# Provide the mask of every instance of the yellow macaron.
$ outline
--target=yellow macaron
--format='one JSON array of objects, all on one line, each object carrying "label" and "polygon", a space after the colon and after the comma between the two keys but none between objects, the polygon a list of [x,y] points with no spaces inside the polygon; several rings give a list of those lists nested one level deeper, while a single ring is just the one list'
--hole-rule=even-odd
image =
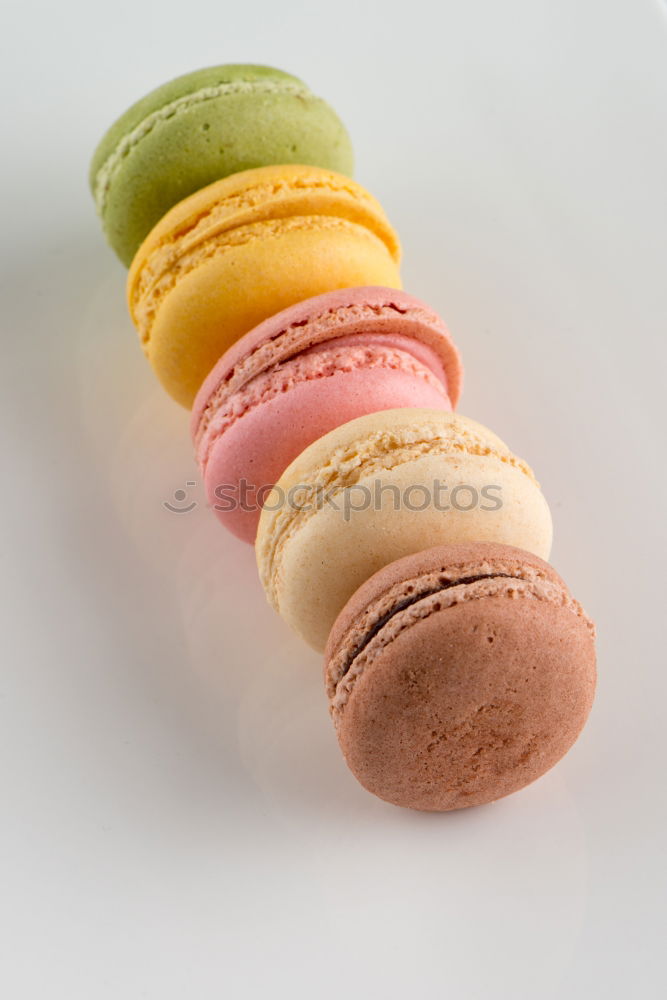
[{"label": "yellow macaron", "polygon": [[137,252],[128,275],[128,302],[146,354],[165,390],[186,407],[191,405],[201,384],[221,355],[240,337],[269,316],[303,299],[340,288],[370,284],[400,288],[398,239],[378,202],[363,187],[341,174],[312,166],[278,165],[244,171],[218,181],[180,202],[155,226]]}]

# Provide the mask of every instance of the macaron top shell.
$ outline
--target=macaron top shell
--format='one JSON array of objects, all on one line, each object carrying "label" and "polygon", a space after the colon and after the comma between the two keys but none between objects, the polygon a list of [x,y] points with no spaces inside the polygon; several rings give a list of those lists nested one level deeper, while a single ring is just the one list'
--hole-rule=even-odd
[{"label": "macaron top shell", "polygon": [[456,406],[461,393],[463,372],[459,354],[444,323],[429,307],[412,296],[399,290],[379,287],[359,287],[333,291],[299,303],[268,319],[231,347],[220,360],[203,384],[194,404],[191,422],[192,439],[198,447],[205,437],[212,418],[229,399],[271,368],[319,345],[354,343],[372,334],[375,344],[384,334],[388,345],[401,347],[396,337],[410,345],[410,352],[443,381],[452,406]]},{"label": "macaron top shell", "polygon": [[116,121],[99,143],[91,164],[90,184],[109,241],[126,265],[147,233],[169,208],[194,191],[232,173],[272,163],[300,163],[318,165],[350,174],[354,165],[349,137],[333,109],[314,95],[302,81],[280,70],[256,65],[226,65],[191,72],[155,89],[135,104]]}]

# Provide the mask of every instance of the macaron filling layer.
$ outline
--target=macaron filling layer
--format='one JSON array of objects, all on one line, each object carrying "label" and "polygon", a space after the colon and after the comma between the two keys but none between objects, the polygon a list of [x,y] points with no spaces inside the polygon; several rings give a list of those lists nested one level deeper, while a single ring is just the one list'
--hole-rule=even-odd
[{"label": "macaron filling layer", "polygon": [[231,95],[257,93],[290,95],[312,101],[318,100],[305,85],[288,80],[260,79],[252,81],[241,80],[224,82],[214,86],[206,86],[168,102],[148,115],[133,129],[123,137],[98,170],[94,182],[94,198],[98,214],[103,217],[107,194],[116,171],[125,158],[129,155],[139,142],[152,132],[155,127],[194,107],[207,101]]},{"label": "macaron filling layer", "polygon": [[367,609],[363,617],[366,631],[359,639],[359,624],[342,641],[337,652],[330,660],[327,668],[326,683],[331,712],[335,719],[347,703],[356,681],[365,669],[401,632],[431,615],[464,602],[494,597],[541,600],[569,610],[584,622],[588,629],[595,630],[577,601],[572,598],[565,587],[532,566],[519,567],[510,563],[482,572],[474,572],[472,567],[452,578],[444,571],[430,573],[416,579],[398,584]]},{"label": "macaron filling layer", "polygon": [[449,581],[440,575],[438,585],[422,589],[423,580],[413,581],[407,588],[407,595],[400,600],[389,610],[377,615],[376,621],[362,639],[347,652],[341,668],[339,680],[347,674],[355,658],[364,650],[380,631],[394,616],[415,604],[435,594],[439,594],[454,587],[476,583],[482,580],[497,579],[513,579],[510,574],[500,573],[496,574],[482,574]]},{"label": "macaron filling layer", "polygon": [[378,369],[399,372],[412,377],[427,385],[442,397],[443,403],[450,410],[451,404],[447,392],[445,375],[438,357],[430,348],[405,336],[365,336],[360,334],[331,340],[312,346],[292,357],[277,363],[234,389],[230,386],[236,380],[232,379],[215,393],[215,402],[207,406],[200,420],[195,438],[197,450],[197,458],[204,472],[213,447],[227,429],[252,409],[288,391],[299,384],[320,380],[355,371]]}]

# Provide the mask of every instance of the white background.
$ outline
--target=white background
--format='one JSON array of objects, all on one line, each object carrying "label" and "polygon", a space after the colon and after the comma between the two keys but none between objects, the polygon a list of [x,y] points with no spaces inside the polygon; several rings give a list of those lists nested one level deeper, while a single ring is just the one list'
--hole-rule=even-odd
[{"label": "white background", "polygon": [[[301,3],[21,2],[3,7],[2,300],[2,647],[0,687],[0,993],[9,1000],[312,997],[583,998],[664,997],[665,787],[665,322],[667,314],[667,16],[659,0],[521,0]],[[265,604],[251,550],[227,536],[204,507],[184,411],[162,394],[143,359],[124,304],[124,273],[100,235],[86,180],[88,160],[101,133],[133,100],[173,75],[225,61],[268,62],[298,74],[335,105],[351,131],[357,154],[357,177],[381,199],[404,241],[404,286],[443,313],[460,345],[468,372],[461,412],[490,426],[536,469],[556,520],[553,562],[598,624],[600,681],[596,706],[584,735],[564,763],[532,787],[494,806],[451,815],[416,815],[384,805],[357,786],[340,757],[326,710],[318,658],[298,643]],[[179,516],[161,506],[183,487],[197,508]]]}]

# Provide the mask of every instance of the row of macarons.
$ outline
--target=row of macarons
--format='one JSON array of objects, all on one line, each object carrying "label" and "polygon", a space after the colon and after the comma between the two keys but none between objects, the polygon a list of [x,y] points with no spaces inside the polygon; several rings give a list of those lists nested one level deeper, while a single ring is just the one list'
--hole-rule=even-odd
[{"label": "row of macarons", "polygon": [[226,66],[197,71],[159,88],[132,107],[105,135],[92,161],[91,184],[106,236],[129,270],[127,299],[145,353],[164,389],[192,411],[191,430],[210,505],[227,528],[256,547],[259,574],[271,603],[301,637],[325,654],[325,679],[332,714],[347,762],[364,786],[389,801],[424,809],[449,809],[493,800],[527,784],[554,764],[574,742],[590,710],[595,683],[593,626],[548,563],[552,531],[550,511],[531,469],[488,429],[454,412],[463,387],[461,358],[446,325],[432,308],[400,289],[400,240],[376,199],[352,178],[352,151],[347,132],[333,109],[292,76],[263,66]]}]

